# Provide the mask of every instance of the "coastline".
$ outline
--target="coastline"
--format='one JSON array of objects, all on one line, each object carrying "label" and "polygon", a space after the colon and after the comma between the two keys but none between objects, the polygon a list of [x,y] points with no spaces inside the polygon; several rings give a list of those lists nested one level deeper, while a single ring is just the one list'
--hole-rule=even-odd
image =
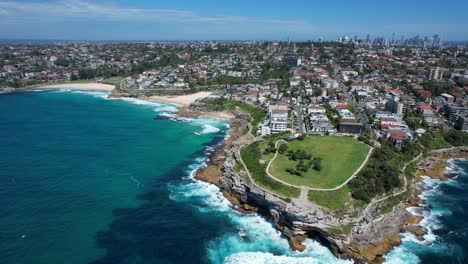
[{"label": "coastline", "polygon": [[[428,208],[426,202],[421,196],[423,192],[421,189],[417,188],[417,184],[425,184],[424,181],[426,177],[439,180],[446,182],[452,179],[454,170],[453,165],[448,161],[454,159],[467,159],[468,147],[461,146],[463,147],[457,147],[445,149],[434,150],[431,155],[420,161],[417,165],[413,181],[412,180],[413,190],[410,199],[407,204],[407,208],[415,207]],[[411,224],[418,224],[425,218],[415,214],[411,214],[406,221]]]},{"label": "coastline", "polygon": [[[349,258],[358,261],[365,261],[381,263],[384,261],[387,254],[402,243],[402,235],[406,232],[410,232],[420,239],[427,233],[427,229],[419,224],[424,220],[423,216],[412,214],[408,208],[416,206],[427,207],[419,196],[421,192],[415,185],[423,180],[421,171],[423,168],[421,164],[428,160],[430,164],[438,163],[428,171],[429,167],[424,167],[425,173],[430,175],[434,178],[447,180],[450,178],[446,176],[446,168],[449,164],[448,159],[461,158],[466,158],[468,151],[468,147],[452,147],[454,148],[434,150],[428,153],[427,157],[417,163],[417,171],[412,179],[411,192],[410,197],[401,200],[390,214],[385,214],[385,218],[392,218],[395,220],[389,220],[393,225],[394,231],[389,231],[388,223],[383,225],[381,228],[386,229],[379,243],[370,242],[359,250],[355,250],[353,243],[344,248],[329,247],[336,257],[341,258]],[[235,137],[237,132],[242,126],[241,122],[233,123],[231,133],[224,146],[213,154],[215,158],[208,163],[206,167],[198,170],[195,177],[196,179],[214,184],[221,188],[223,195],[232,203],[232,208],[242,213],[247,213],[258,212],[263,216],[268,218],[273,217],[276,223],[278,219],[268,211],[269,203],[265,196],[259,202],[239,194],[237,189],[226,188],[224,179],[234,172],[229,170],[229,166],[223,166],[227,163],[230,163],[234,157],[228,154],[229,150],[232,146],[228,141],[232,142]],[[280,220],[280,225],[275,224],[276,228],[287,237],[293,250],[300,250],[304,246],[299,243],[300,247],[293,243],[297,240],[295,236],[288,236],[288,224]],[[342,238],[331,235],[326,242],[334,242],[341,245]],[[218,159],[215,157],[222,157],[221,162],[213,162]],[[248,183],[242,183],[246,188],[250,188]],[[237,121],[238,117],[231,119]]]},{"label": "coastline", "polygon": [[412,183],[413,190],[405,208],[410,214],[405,220],[399,235],[401,237],[407,232],[412,234],[420,241],[424,242],[426,245],[431,246],[432,242],[427,240],[424,236],[431,233],[429,229],[421,224],[430,216],[425,216],[422,212],[430,210],[429,205],[425,199],[424,196],[425,189],[422,189],[421,186],[427,187],[425,180],[429,178],[439,180],[445,182],[452,180],[458,174],[450,160],[457,159],[462,159],[467,160],[468,151],[468,147],[463,146],[444,149],[435,150],[417,164]]},{"label": "coastline", "polygon": [[214,93],[211,92],[202,91],[187,95],[169,96],[155,96],[141,97],[144,99],[152,100],[179,105],[180,107],[176,113],[181,116],[192,117],[208,117],[228,120],[231,121],[236,117],[230,111],[215,111],[217,112],[209,111],[200,111],[200,109],[192,109],[191,106],[197,101],[208,97]]},{"label": "coastline", "polygon": [[226,111],[221,112],[217,111],[218,112],[198,111],[194,111],[189,108],[191,107],[185,106],[181,106],[177,112],[178,115],[190,117],[201,117],[201,116],[214,118],[223,119],[227,120],[232,121],[235,119],[235,115],[230,112]]},{"label": "coastline", "polygon": [[[367,259],[372,259],[376,261],[380,261],[382,256],[390,251],[396,246],[401,245],[401,237],[403,233],[408,232],[413,233],[416,237],[421,238],[427,233],[427,229],[420,224],[425,217],[411,213],[407,208],[416,207],[427,208],[427,204],[420,196],[422,192],[415,185],[424,182],[424,176],[445,181],[450,179],[447,175],[447,167],[450,167],[449,159],[466,158],[468,153],[468,147],[453,147],[455,148],[441,149],[429,152],[427,156],[418,162],[417,169],[411,182],[413,189],[409,198],[401,201],[395,210],[408,211],[408,215],[403,219],[396,232],[386,234],[384,240],[378,244],[369,244],[367,255],[362,251],[351,255],[347,255],[342,252],[331,251],[338,257],[352,257],[361,256]],[[213,118],[219,118],[231,121],[231,129],[228,136],[218,145],[210,156],[208,161],[205,167],[198,169],[195,173],[195,179],[211,183],[221,188],[222,193],[231,203],[232,208],[242,213],[250,213],[261,210],[260,216],[270,217],[269,212],[264,210],[267,206],[258,203],[258,201],[248,201],[234,191],[224,188],[221,182],[225,172],[223,166],[226,161],[233,158],[225,154],[232,148],[233,141],[240,136],[243,127],[246,122],[241,122],[242,118],[242,114],[227,111],[219,112],[211,112],[191,104],[202,97],[197,96],[191,97],[192,102],[187,105],[188,101],[187,96],[154,96],[149,97],[141,97],[141,99],[158,101],[182,105],[176,113],[181,116],[196,117],[205,116]],[[71,84],[61,84],[27,89],[52,89],[65,88],[83,90],[89,90],[110,91],[102,88],[93,88],[96,86],[83,86],[86,84],[77,84],[73,87],[70,87]],[[277,230],[283,231],[285,227],[276,226]],[[248,184],[242,182],[247,188]],[[177,100],[184,103],[176,103]],[[290,238],[289,241],[295,241]]]},{"label": "coastline", "polygon": [[109,91],[109,92],[115,89],[115,85],[100,83],[90,82],[92,83],[72,83],[58,84],[40,85],[36,85],[30,86],[14,89],[15,90],[22,90],[43,89],[69,89],[84,90],[105,91]]},{"label": "coastline", "polygon": [[173,103],[188,107],[191,104],[200,99],[204,99],[212,94],[212,92],[209,92],[202,91],[191,94],[174,96],[160,96],[154,95],[146,97],[149,99],[170,103]]}]

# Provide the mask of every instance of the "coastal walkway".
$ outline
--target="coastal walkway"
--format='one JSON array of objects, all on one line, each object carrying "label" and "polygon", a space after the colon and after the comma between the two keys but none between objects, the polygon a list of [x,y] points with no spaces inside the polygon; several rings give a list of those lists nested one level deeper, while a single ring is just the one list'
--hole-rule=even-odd
[{"label": "coastal walkway", "polygon": [[358,222],[365,218],[370,220],[372,211],[375,209],[376,205],[390,198],[395,197],[401,195],[407,191],[408,183],[407,177],[405,174],[406,167],[410,164],[418,160],[422,157],[423,153],[421,152],[418,156],[414,158],[410,161],[404,164],[404,165],[400,170],[400,176],[403,180],[403,187],[398,191],[380,198],[372,200],[366,207],[358,218],[356,222]]},{"label": "coastal walkway", "polygon": [[[250,121],[247,125],[248,126],[248,130],[247,135],[249,135],[251,139],[247,139],[236,152],[237,160],[240,162],[244,169],[246,173],[251,184],[258,188],[259,189],[276,197],[283,199],[289,198],[272,192],[256,184],[250,172],[242,158],[241,151],[241,149],[245,146],[247,146],[254,142],[260,140],[252,134],[252,130],[253,128]],[[244,113],[249,116],[252,121],[253,117],[248,113]]]}]

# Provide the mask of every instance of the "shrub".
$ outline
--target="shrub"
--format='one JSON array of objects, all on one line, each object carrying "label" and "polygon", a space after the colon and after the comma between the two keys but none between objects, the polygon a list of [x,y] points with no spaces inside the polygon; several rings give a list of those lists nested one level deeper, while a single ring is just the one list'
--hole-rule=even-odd
[{"label": "shrub", "polygon": [[278,150],[280,154],[284,154],[287,150],[288,148],[287,144],[284,143],[280,145]]}]

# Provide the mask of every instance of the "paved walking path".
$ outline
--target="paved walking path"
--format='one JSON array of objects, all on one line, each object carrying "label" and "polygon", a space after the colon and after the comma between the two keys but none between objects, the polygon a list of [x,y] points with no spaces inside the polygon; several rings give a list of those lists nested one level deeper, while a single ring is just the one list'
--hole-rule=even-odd
[{"label": "paved walking path", "polygon": [[404,182],[404,184],[403,188],[399,191],[395,193],[385,196],[381,198],[372,200],[366,207],[359,218],[358,218],[356,222],[358,222],[364,218],[370,219],[371,212],[375,209],[374,207],[375,205],[384,201],[392,197],[398,196],[402,194],[407,191],[407,184],[408,186],[407,178],[405,174],[405,170],[408,165],[413,162],[421,158],[423,153],[420,153],[419,155],[408,162],[401,168],[400,173],[400,177],[402,177]]},{"label": "paved walking path", "polygon": [[266,172],[268,176],[281,183],[288,186],[303,189],[301,188],[306,188],[307,190],[316,191],[334,191],[339,189],[345,186],[350,181],[356,177],[358,173],[362,170],[367,163],[372,153],[374,148],[372,147],[370,148],[365,160],[363,162],[360,166],[346,181],[339,185],[333,188],[316,188],[305,186],[299,186],[287,183],[277,178],[269,172],[270,167],[273,162],[276,158],[279,152],[278,151],[278,144],[281,142],[286,142],[282,139],[277,141],[276,140],[275,147],[277,150],[275,153],[274,157],[270,160],[266,169]]}]

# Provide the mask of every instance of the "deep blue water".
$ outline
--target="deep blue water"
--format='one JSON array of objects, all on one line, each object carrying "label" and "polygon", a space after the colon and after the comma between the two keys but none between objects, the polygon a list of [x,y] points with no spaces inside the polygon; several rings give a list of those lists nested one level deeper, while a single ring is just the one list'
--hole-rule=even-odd
[{"label": "deep blue water", "polygon": [[[207,118],[181,119],[175,115],[176,107],[168,104],[131,99],[121,100],[105,99],[106,93],[63,90],[34,91],[0,94],[0,210],[0,263],[48,263],[223,263],[332,263],[345,262],[335,258],[328,249],[311,240],[307,241],[308,249],[300,254],[290,251],[287,241],[264,219],[256,215],[242,215],[232,210],[216,186],[193,180],[193,171],[203,165],[209,152],[225,138],[230,126],[226,121]],[[155,115],[170,118],[154,120]],[[242,240],[240,234],[247,236],[248,240]]]},{"label": "deep blue water", "polygon": [[424,190],[421,196],[426,202],[430,209],[429,211],[418,208],[412,208],[411,212],[422,215],[426,217],[420,224],[429,230],[428,234],[424,236],[425,241],[420,241],[410,234],[403,234],[403,244],[388,254],[389,263],[468,263],[468,160],[453,160],[452,163],[454,168],[459,172],[459,176],[447,182],[428,178],[419,187]]}]

